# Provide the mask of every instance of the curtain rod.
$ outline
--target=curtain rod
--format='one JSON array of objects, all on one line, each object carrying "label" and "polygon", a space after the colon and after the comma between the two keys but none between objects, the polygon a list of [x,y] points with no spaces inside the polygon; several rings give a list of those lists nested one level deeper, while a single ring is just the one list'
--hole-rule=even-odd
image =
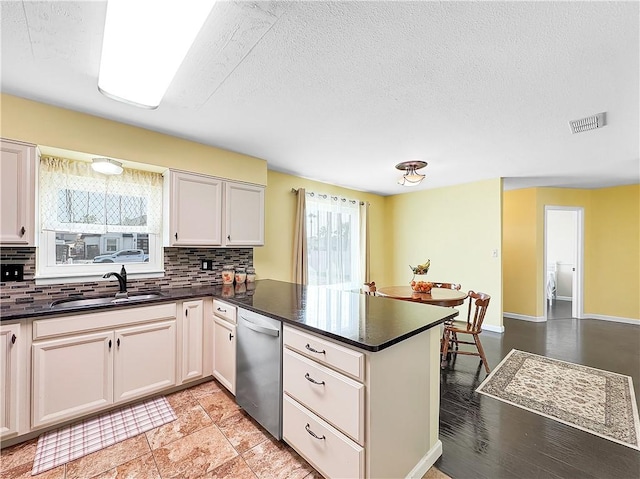
[{"label": "curtain rod", "polygon": [[[349,202],[355,204],[357,203],[361,205],[365,205],[365,202],[358,200],[350,199],[342,197],[321,193],[317,193],[312,191],[306,191],[306,194],[312,197],[316,196],[320,197],[324,199],[330,198],[335,201],[341,200],[344,202]],[[298,189],[294,188],[290,188],[292,193],[298,193]],[[367,201],[366,204],[370,204]]]}]

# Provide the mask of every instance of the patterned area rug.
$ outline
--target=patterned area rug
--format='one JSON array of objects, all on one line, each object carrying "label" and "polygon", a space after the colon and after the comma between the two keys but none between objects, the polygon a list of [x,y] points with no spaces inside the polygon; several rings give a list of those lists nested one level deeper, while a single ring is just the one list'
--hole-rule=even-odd
[{"label": "patterned area rug", "polygon": [[43,434],[39,438],[32,471],[32,476],[43,472],[114,444],[177,419],[176,415],[164,396],[125,407]]},{"label": "patterned area rug", "polygon": [[483,394],[632,448],[640,450],[640,423],[631,377],[567,362],[552,359],[513,349],[475,391]]}]

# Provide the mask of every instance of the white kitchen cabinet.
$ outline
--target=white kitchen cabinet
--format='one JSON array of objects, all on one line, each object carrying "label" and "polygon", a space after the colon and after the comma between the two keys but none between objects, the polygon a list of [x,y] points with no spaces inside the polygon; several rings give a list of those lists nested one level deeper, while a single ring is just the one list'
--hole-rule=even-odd
[{"label": "white kitchen cabinet", "polygon": [[0,139],[0,244],[5,245],[33,246],[35,241],[35,215],[36,165],[37,153],[35,145],[2,139]]},{"label": "white kitchen cabinet", "polygon": [[164,228],[164,246],[181,246],[214,247],[222,245],[222,200],[223,180],[204,175],[173,170],[169,170],[165,175],[165,210],[169,216]]},{"label": "white kitchen cabinet", "polygon": [[355,348],[285,324],[283,330],[283,439],[326,478],[344,478],[422,477],[442,453],[442,445],[438,438],[439,370],[439,327],[430,329],[376,352]]},{"label": "white kitchen cabinet", "polygon": [[32,423],[33,427],[51,424],[99,410],[113,403],[113,331],[105,331],[96,333],[86,334],[32,343],[32,370],[33,376],[32,395]]},{"label": "white kitchen cabinet", "polygon": [[236,386],[236,331],[237,327],[235,323],[236,319],[236,307],[229,304],[216,300],[214,302],[214,353],[213,376],[233,394],[235,394]]},{"label": "white kitchen cabinet", "polygon": [[122,402],[152,394],[172,386],[176,384],[176,321],[172,320],[122,329],[115,331],[114,380],[114,403]]},{"label": "white kitchen cabinet", "polygon": [[225,229],[224,240],[226,246],[264,246],[264,219],[265,215],[264,192],[264,187],[260,186],[239,183],[225,182],[225,208],[224,212],[225,222]]},{"label": "white kitchen cabinet", "polygon": [[2,324],[0,327],[0,436],[2,439],[18,434],[18,421],[20,394],[19,382],[18,378],[19,370],[19,356],[20,344],[26,339],[21,337],[20,324]]},{"label": "white kitchen cabinet", "polygon": [[183,383],[203,377],[204,372],[203,366],[204,326],[204,300],[194,300],[182,302],[182,340],[181,373],[181,382]]},{"label": "white kitchen cabinet", "polygon": [[108,407],[114,404],[122,403],[170,388],[176,384],[176,304],[172,303],[151,306],[40,320],[33,321],[32,362],[32,428],[37,428],[82,416]]}]

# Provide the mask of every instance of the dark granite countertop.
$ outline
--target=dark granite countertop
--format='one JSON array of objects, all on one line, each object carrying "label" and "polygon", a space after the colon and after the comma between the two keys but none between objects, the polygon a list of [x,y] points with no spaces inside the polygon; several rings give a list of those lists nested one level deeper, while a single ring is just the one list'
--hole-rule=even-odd
[{"label": "dark granite countertop", "polygon": [[68,315],[113,309],[145,306],[150,304],[211,296],[241,307],[282,321],[338,341],[369,351],[380,351],[456,316],[458,312],[454,309],[386,298],[320,287],[308,286],[273,280],[260,280],[246,290],[222,286],[195,288],[181,288],[161,290],[162,296],[155,299],[116,304],[106,304],[69,308],[52,308],[50,302],[39,302],[15,304],[1,311],[0,320],[5,321],[23,319],[41,319],[50,316]]}]

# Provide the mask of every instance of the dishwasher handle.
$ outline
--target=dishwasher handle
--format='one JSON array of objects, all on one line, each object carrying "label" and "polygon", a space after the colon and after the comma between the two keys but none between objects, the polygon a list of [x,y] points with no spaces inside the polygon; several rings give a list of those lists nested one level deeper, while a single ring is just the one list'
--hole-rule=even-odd
[{"label": "dishwasher handle", "polygon": [[247,328],[259,333],[277,337],[280,335],[280,330],[259,325],[258,325],[250,321],[241,315],[241,319],[245,320],[245,325]]}]

